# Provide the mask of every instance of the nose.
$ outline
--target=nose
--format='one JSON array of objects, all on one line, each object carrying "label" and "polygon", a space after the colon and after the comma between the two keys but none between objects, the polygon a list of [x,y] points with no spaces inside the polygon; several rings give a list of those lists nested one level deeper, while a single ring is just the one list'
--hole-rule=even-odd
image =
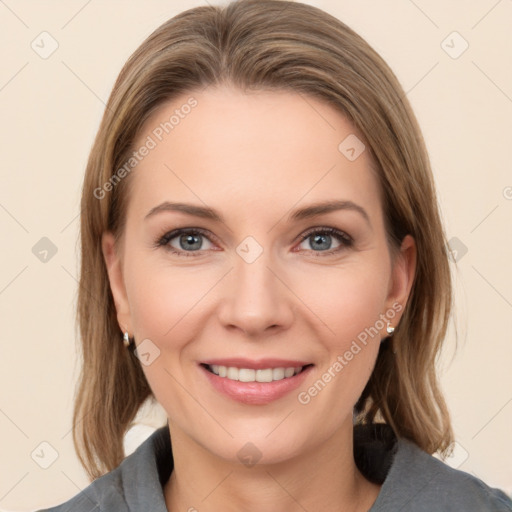
[{"label": "nose", "polygon": [[287,287],[285,283],[284,275],[277,270],[264,251],[257,260],[251,263],[246,262],[243,258],[236,256],[234,268],[228,275],[222,291],[223,295],[218,308],[218,318],[226,329],[239,330],[247,336],[254,338],[275,333],[288,328],[293,323],[293,295]]}]

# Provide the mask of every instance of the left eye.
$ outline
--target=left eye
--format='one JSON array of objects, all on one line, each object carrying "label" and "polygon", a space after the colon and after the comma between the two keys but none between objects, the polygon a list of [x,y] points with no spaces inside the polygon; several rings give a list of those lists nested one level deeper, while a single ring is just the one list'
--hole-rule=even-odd
[{"label": "left eye", "polygon": [[[340,249],[344,246],[348,246],[352,245],[352,239],[344,233],[332,228],[324,228],[308,232],[301,238],[301,245],[306,242],[314,252],[322,252],[327,251],[334,252]],[[336,240],[338,245],[333,248],[332,244],[334,238]]]}]

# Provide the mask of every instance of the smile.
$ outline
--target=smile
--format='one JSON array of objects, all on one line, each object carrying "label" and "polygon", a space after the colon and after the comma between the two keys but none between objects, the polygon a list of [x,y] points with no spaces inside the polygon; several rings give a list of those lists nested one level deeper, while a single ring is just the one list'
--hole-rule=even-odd
[{"label": "smile", "polygon": [[302,371],[304,367],[303,366],[293,367],[283,367],[259,369],[241,368],[232,366],[214,365],[207,365],[207,369],[220,377],[236,381],[245,382],[254,382],[267,383],[281,380],[292,377]]},{"label": "smile", "polygon": [[306,361],[277,359],[252,360],[244,358],[229,358],[204,361],[199,364],[203,374],[214,390],[232,400],[249,405],[265,405],[284,397],[301,385],[313,369],[314,365]]}]

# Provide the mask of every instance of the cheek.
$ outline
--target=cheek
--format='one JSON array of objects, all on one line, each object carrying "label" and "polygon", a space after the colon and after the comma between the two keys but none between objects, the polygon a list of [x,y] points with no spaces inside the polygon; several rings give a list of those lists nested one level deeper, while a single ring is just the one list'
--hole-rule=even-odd
[{"label": "cheek", "polygon": [[218,279],[210,272],[206,275],[200,274],[197,269],[177,266],[172,268],[160,259],[134,256],[127,261],[126,272],[130,274],[129,286],[127,290],[130,306],[131,317],[134,324],[134,328],[140,337],[154,339],[156,343],[161,343],[165,339],[181,339],[181,336],[172,336],[178,332],[188,332],[193,335],[195,322],[193,322],[194,315],[202,308],[207,300],[208,291],[212,288]]},{"label": "cheek", "polygon": [[[313,312],[324,326],[325,338],[334,348],[343,349],[345,345],[361,333],[377,324],[377,329],[382,331],[382,322],[379,315],[384,312],[384,306],[387,295],[388,279],[384,265],[376,263],[374,265],[368,264],[347,265],[343,267],[319,269],[314,273],[303,273],[295,278],[294,289],[309,310]],[[307,275],[311,276],[305,279]]]},{"label": "cheek", "polygon": [[[197,315],[203,311],[208,299],[208,292],[215,282],[214,276],[201,276],[192,270],[181,267],[172,267],[159,259],[139,254],[134,251],[126,261],[125,271],[130,277],[127,289],[135,337],[138,345],[146,347],[150,354],[149,361],[144,360],[144,351],[141,350],[142,369],[157,400],[164,408],[170,417],[178,417],[195,406],[193,401],[191,405],[190,397],[180,384],[187,381],[187,371],[194,359],[189,349],[194,339],[200,338],[202,325],[197,320]],[[200,417],[200,411],[193,410],[193,413]]]},{"label": "cheek", "polygon": [[[308,308],[315,313],[321,326],[317,333],[323,349],[323,356],[314,379],[304,388],[300,390],[303,394],[298,397],[301,404],[310,404],[317,411],[329,412],[329,420],[324,427],[334,429],[352,409],[371,375],[379,349],[381,340],[386,324],[380,316],[385,313],[385,304],[389,277],[386,272],[385,263],[376,262],[372,264],[346,266],[342,268],[328,268],[323,272],[317,272],[309,279],[301,281],[300,288],[297,281],[297,294],[303,298]],[[307,407],[305,412],[312,410]]]},{"label": "cheek", "polygon": [[384,306],[387,293],[387,280],[384,272],[371,272],[367,266],[363,269],[353,268],[340,270],[335,274],[330,268],[327,276],[315,275],[314,284],[312,280],[308,300],[308,305],[318,316],[324,326],[320,329],[324,335],[318,337],[322,344],[323,356],[314,377],[300,390],[297,397],[305,423],[314,416],[325,418],[322,425],[322,430],[326,436],[332,434],[351,414],[354,406],[360,396],[370,377],[379,351],[381,336],[386,325],[380,315],[385,313]]}]

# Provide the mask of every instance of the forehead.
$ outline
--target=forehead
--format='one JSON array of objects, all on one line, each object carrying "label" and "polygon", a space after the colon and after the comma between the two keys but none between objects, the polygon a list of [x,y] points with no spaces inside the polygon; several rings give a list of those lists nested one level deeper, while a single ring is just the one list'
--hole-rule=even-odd
[{"label": "forehead", "polygon": [[363,203],[378,216],[379,188],[368,151],[364,149],[362,137],[342,114],[326,103],[311,96],[288,91],[262,91],[245,93],[235,88],[223,86],[184,94],[159,107],[144,124],[134,145],[136,149],[145,146],[149,148],[132,173],[131,202],[140,214],[162,201],[183,200],[207,204],[223,211],[238,207],[237,215],[250,215],[250,205],[268,204],[271,209],[288,209],[296,204],[328,199],[347,199]]}]

